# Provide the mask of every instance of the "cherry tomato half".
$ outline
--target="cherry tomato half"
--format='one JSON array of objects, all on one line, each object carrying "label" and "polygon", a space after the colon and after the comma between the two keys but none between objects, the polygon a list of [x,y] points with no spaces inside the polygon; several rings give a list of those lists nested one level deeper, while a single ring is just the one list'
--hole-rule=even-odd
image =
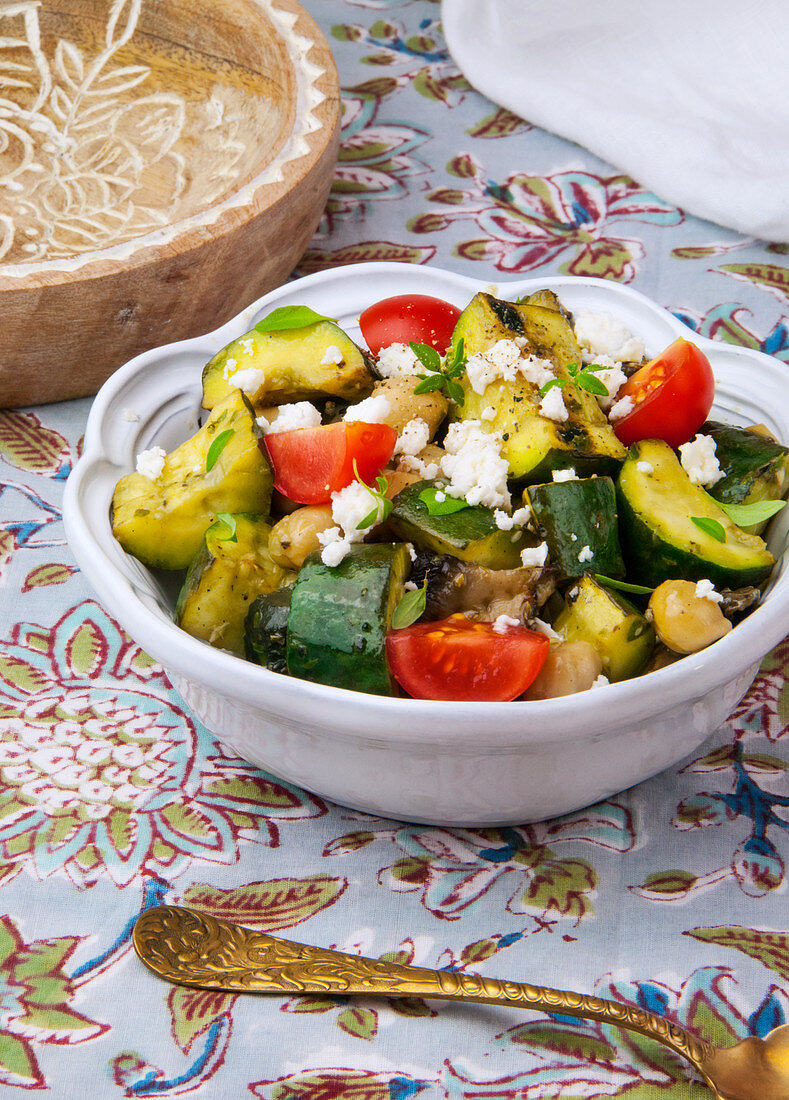
[{"label": "cherry tomato half", "polygon": [[411,696],[424,699],[468,701],[510,701],[521,695],[537,676],[547,656],[549,643],[545,636],[521,626],[511,626],[501,633],[496,631],[492,622],[470,620],[460,613],[443,620],[421,623],[389,633],[386,638],[387,657],[392,674]]},{"label": "cherry tomato half", "polygon": [[397,431],[388,425],[357,422],[339,423],[268,434],[263,441],[274,470],[274,488],[299,504],[319,504],[329,502],[331,494],[347,486],[355,479],[354,460],[360,478],[370,485],[392,456],[397,439]]},{"label": "cherry tomato half", "polygon": [[692,343],[680,337],[654,359],[635,372],[618,392],[617,400],[629,395],[634,405],[632,412],[614,423],[615,434],[626,447],[641,439],[653,438],[662,439],[675,448],[691,439],[707,418],[713,402],[715,384],[712,369],[706,356]]},{"label": "cherry tomato half", "polygon": [[441,299],[424,295],[400,295],[384,299],[367,308],[360,316],[359,321],[363,336],[373,354],[377,355],[382,348],[394,343],[420,342],[430,346],[442,355],[447,351],[456,322],[461,312],[457,307]]}]

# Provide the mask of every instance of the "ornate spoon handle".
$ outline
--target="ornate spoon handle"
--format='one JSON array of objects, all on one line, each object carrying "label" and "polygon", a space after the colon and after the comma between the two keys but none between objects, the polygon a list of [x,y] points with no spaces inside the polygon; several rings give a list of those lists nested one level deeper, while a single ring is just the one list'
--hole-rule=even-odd
[{"label": "ornate spoon handle", "polygon": [[141,960],[158,975],[177,984],[235,992],[280,993],[365,994],[392,997],[423,997],[522,1007],[597,1020],[635,1031],[662,1043],[692,1063],[706,1077],[702,1063],[710,1057],[713,1048],[677,1025],[648,1011],[588,995],[478,976],[391,963],[281,939],[220,920],[191,909],[167,905],[150,908],[141,915],[134,928],[134,946]]}]

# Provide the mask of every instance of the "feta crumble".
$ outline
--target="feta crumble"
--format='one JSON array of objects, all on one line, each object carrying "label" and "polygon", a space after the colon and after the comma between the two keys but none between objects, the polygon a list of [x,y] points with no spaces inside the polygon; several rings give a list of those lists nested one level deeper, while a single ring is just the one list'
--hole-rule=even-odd
[{"label": "feta crumble", "polygon": [[340,564],[351,550],[351,541],[343,537],[340,528],[335,526],[317,534],[317,537],[323,548],[321,552],[321,560],[327,566],[332,567]]},{"label": "feta crumble", "polygon": [[723,476],[716,453],[716,443],[712,437],[701,434],[697,434],[693,440],[679,446],[681,464],[694,484],[702,486],[712,486]]},{"label": "feta crumble", "polygon": [[237,364],[237,360],[233,357],[228,357],[225,361],[223,368],[223,378],[227,381],[232,373],[236,370]]},{"label": "feta crumble", "polygon": [[552,472],[552,481],[560,483],[578,479],[574,468],[566,468],[568,469],[554,470]]},{"label": "feta crumble", "polygon": [[436,490],[434,496],[435,501],[441,503],[446,500],[446,493],[442,490]]},{"label": "feta crumble", "polygon": [[607,312],[577,311],[574,316],[574,326],[576,338],[581,346],[585,363],[595,362],[598,356],[607,356],[618,362],[641,362],[645,353],[645,346],[641,339],[633,335],[623,323]]},{"label": "feta crumble", "polygon": [[418,587],[414,581],[409,580],[404,583],[404,591],[417,591]]},{"label": "feta crumble", "polygon": [[653,464],[645,460],[641,460],[636,463],[636,467],[637,471],[642,473],[649,474],[654,472],[654,468]]},{"label": "feta crumble", "polygon": [[349,406],[344,417],[345,422],[386,423],[386,417],[390,415],[392,410],[390,401],[385,394],[379,394],[367,398],[356,404]]},{"label": "feta crumble", "polygon": [[335,344],[328,345],[320,362],[323,365],[341,364],[344,360],[343,354],[340,348]]},{"label": "feta crumble", "polygon": [[523,567],[540,567],[544,565],[548,556],[548,543],[544,541],[536,547],[531,547],[523,549],[520,556]]},{"label": "feta crumble", "polygon": [[[322,546],[321,559],[325,565],[334,566],[339,564],[349,552],[352,544],[362,542],[368,532],[383,520],[384,502],[373,495],[367,487],[358,481],[354,481],[343,489],[331,494],[332,508],[332,517],[336,525],[317,535],[319,541]],[[376,508],[376,515],[372,523],[360,530],[357,526]]]},{"label": "feta crumble", "polygon": [[593,682],[590,689],[598,688],[609,685],[610,681],[605,675],[601,673]]},{"label": "feta crumble", "polygon": [[157,445],[138,454],[136,460],[136,472],[152,480],[156,480],[161,474],[163,469],[166,456],[165,450]]},{"label": "feta crumble", "polygon": [[533,617],[529,622],[529,627],[537,632],[545,635],[550,641],[557,642],[563,642],[565,639],[564,634],[555,630],[552,625],[538,617]]},{"label": "feta crumble", "polygon": [[601,408],[605,411],[614,403],[617,393],[627,380],[627,376],[622,369],[621,365],[609,356],[601,355],[594,358],[594,366],[603,366],[603,370],[594,370],[595,377],[601,381],[608,391],[607,395],[595,395]]},{"label": "feta crumble", "polygon": [[558,422],[563,422],[567,421],[569,414],[566,408],[560,386],[555,386],[550,389],[542,399],[539,408],[539,413],[543,416]]},{"label": "feta crumble", "polygon": [[482,395],[490,383],[500,380],[507,381],[514,381],[518,372],[518,365],[521,358],[521,350],[512,340],[505,338],[498,341],[489,349],[470,355],[467,360],[465,369],[470,384],[475,393]]},{"label": "feta crumble", "polygon": [[248,395],[256,393],[264,383],[265,379],[265,375],[264,371],[258,368],[247,368],[237,371],[229,376],[228,380],[229,384],[241,390]]},{"label": "feta crumble", "polygon": [[429,441],[430,435],[430,428],[428,424],[423,418],[418,417],[410,420],[405,424],[398,437],[394,453],[403,455],[416,456],[422,451]]},{"label": "feta crumble", "polygon": [[416,456],[404,454],[399,457],[397,469],[401,471],[412,472],[416,473],[424,480],[434,480],[439,474],[439,467],[437,463],[432,461],[426,461]]},{"label": "feta crumble", "polygon": [[422,372],[424,368],[413,351],[404,343],[396,342],[380,350],[377,361],[377,370],[382,378],[406,375],[415,375]]},{"label": "feta crumble", "polygon": [[623,418],[628,415],[633,411],[634,405],[631,397],[627,395],[614,403],[608,411],[608,419],[612,422]]},{"label": "feta crumble", "polygon": [[708,579],[702,579],[697,582],[695,590],[695,597],[698,599],[706,599],[715,604],[721,604],[723,597],[715,588],[712,582]]},{"label": "feta crumble", "polygon": [[496,633],[505,634],[510,627],[516,627],[521,625],[520,620],[506,614],[501,614],[493,621],[493,629]]},{"label": "feta crumble", "polygon": [[577,556],[579,563],[583,563],[591,561],[594,555],[591,547],[587,544],[580,551]]},{"label": "feta crumble", "polygon": [[494,406],[488,404],[482,411],[479,418],[484,421],[493,421],[496,417],[496,410]]},{"label": "feta crumble", "polygon": [[263,416],[256,418],[257,425],[267,434],[275,434],[298,429],[318,427],[321,423],[321,415],[318,409],[309,402],[303,401],[283,405],[279,407],[276,418],[270,422]]},{"label": "feta crumble", "polygon": [[444,443],[446,453],[441,458],[440,467],[441,473],[447,480],[446,492],[451,496],[465,499],[471,506],[481,504],[493,509],[500,508],[508,510],[511,503],[507,483],[509,468],[508,462],[500,455],[501,437],[499,433],[489,433],[483,430],[480,420],[466,420],[452,423],[447,431]]},{"label": "feta crumble", "polygon": [[250,356],[254,355],[255,349],[255,341],[251,338],[241,338],[240,343],[246,355]]}]

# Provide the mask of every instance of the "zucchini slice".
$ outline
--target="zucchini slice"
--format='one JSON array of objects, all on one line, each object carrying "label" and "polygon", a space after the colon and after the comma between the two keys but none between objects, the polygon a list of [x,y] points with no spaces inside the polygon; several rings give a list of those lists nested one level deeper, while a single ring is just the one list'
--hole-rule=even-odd
[{"label": "zucchini slice", "polygon": [[[704,424],[699,431],[715,440],[717,457],[724,477],[708,490],[715,499],[727,504],[747,504],[767,500],[781,500],[789,486],[789,449],[770,437],[746,428],[711,421]],[[751,533],[759,533],[766,526],[765,522],[744,528]]]},{"label": "zucchini slice", "polygon": [[[253,416],[237,389],[214,409],[203,427],[192,437],[166,456],[161,474],[155,480],[136,472],[120,478],[115,488],[112,504],[112,532],[125,550],[148,566],[174,570],[188,568],[200,549],[206,532],[220,512],[268,514],[273,480],[270,464],[258,444]],[[216,460],[207,463],[213,441],[225,432],[230,432]]]},{"label": "zucchini slice", "polygon": [[619,543],[615,488],[611,478],[602,477],[532,485],[524,493],[539,525],[541,533],[548,545],[551,561],[558,566],[564,577],[570,579],[582,576],[584,572],[593,571],[614,578],[624,578],[625,568]]},{"label": "zucchini slice", "polygon": [[271,592],[263,594],[255,598],[250,607],[246,618],[244,639],[246,659],[269,669],[283,674],[287,673],[286,651],[287,625],[293,585],[285,585]]},{"label": "zucchini slice", "polygon": [[178,625],[192,635],[214,646],[244,656],[245,619],[255,597],[279,588],[295,578],[294,572],[284,569],[273,561],[268,550],[269,525],[264,516],[248,515],[233,515],[234,532],[223,519],[215,523],[206,532],[202,548],[189,568],[178,598],[175,615]]},{"label": "zucchini slice", "polygon": [[448,555],[492,569],[511,569],[521,566],[520,551],[535,542],[520,526],[507,531],[500,529],[495,522],[493,510],[484,506],[471,506],[447,515],[430,515],[426,504],[418,498],[425,489],[438,487],[434,481],[420,481],[404,487],[393,499],[393,508],[388,521],[392,530],[402,538],[436,554]]},{"label": "zucchini slice", "polygon": [[388,669],[384,644],[394,609],[403,595],[404,585],[411,563],[407,547],[401,543],[355,544],[340,565],[330,567],[323,564],[317,552],[308,557],[300,571],[292,592],[287,631],[287,666],[291,675],[316,682],[379,695],[394,695],[398,693]]},{"label": "zucchini slice", "polygon": [[638,676],[643,671],[651,656],[655,645],[655,632],[651,623],[626,599],[602,585],[589,575],[585,575],[565,594],[566,606],[553,623],[555,629],[562,632],[566,641],[586,641],[592,644],[600,655],[604,674],[612,683]]},{"label": "zucchini slice", "polygon": [[465,355],[486,351],[501,339],[525,339],[527,353],[550,360],[557,376],[564,381],[562,396],[569,415],[566,421],[558,422],[541,414],[539,387],[521,376],[514,381],[497,381],[489,384],[482,395],[475,393],[467,379],[463,381],[465,401],[455,414],[462,419],[480,419],[484,408],[491,406],[496,410],[496,418],[484,422],[487,431],[501,431],[504,442],[501,453],[509,461],[511,477],[547,481],[552,470],[572,466],[581,475],[604,474],[615,475],[626,453],[593,395],[575,385],[567,369],[569,363],[582,363],[582,354],[571,326],[561,311],[552,305],[509,303],[480,292],[464,310],[457,322],[452,339],[453,347],[463,338]]},{"label": "zucchini slice", "polygon": [[[622,468],[617,487],[621,536],[629,579],[654,587],[669,579],[697,580],[707,578],[718,588],[738,588],[764,583],[776,561],[759,536],[748,533],[736,526],[703,489],[692,483],[670,446],[661,440],[644,440],[633,445]],[[719,524],[725,535],[721,542],[693,522],[694,518]]]},{"label": "zucchini slice", "polygon": [[211,409],[234,389],[229,379],[238,372],[253,369],[264,372],[261,383],[250,396],[257,412],[269,405],[328,397],[354,402],[370,395],[375,380],[369,368],[366,354],[333,322],[326,320],[298,329],[263,333],[254,329],[229,344],[210,360],[203,370],[203,408]]}]

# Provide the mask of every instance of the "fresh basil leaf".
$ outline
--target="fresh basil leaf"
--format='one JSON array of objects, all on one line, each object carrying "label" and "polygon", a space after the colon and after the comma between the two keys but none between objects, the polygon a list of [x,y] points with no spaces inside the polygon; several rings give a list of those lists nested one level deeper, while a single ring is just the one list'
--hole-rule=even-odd
[{"label": "fresh basil leaf", "polygon": [[432,376],[419,376],[422,380],[414,387],[413,394],[421,394],[436,391],[442,389],[446,383],[445,376],[441,374],[436,374]]},{"label": "fresh basil leaf", "polygon": [[649,587],[619,580],[599,574],[594,574],[596,580],[608,587],[635,594],[649,594],[655,590]]},{"label": "fresh basil leaf", "polygon": [[611,369],[601,364],[588,364],[583,367],[582,373],[591,373],[600,372]]},{"label": "fresh basil leaf", "polygon": [[398,603],[394,610],[391,621],[391,628],[396,629],[401,629],[411,625],[419,619],[425,610],[427,595],[427,580],[422,587],[415,590],[407,591]]},{"label": "fresh basil leaf", "polygon": [[565,368],[571,377],[575,377],[579,371],[579,366],[576,362],[567,363]]},{"label": "fresh basil leaf", "polygon": [[260,332],[276,332],[303,328],[324,321],[330,321],[335,324],[337,320],[317,313],[307,306],[291,305],[277,308],[255,325],[255,329]]},{"label": "fresh basil leaf", "polygon": [[216,521],[224,525],[228,530],[228,535],[221,535],[217,534],[216,536],[220,541],[237,542],[236,524],[236,520],[234,516],[226,512],[220,512],[216,514]]},{"label": "fresh basil leaf", "polygon": [[765,521],[770,518],[786,506],[786,501],[767,500],[746,504],[729,504],[716,501],[719,508],[738,526],[745,527]]},{"label": "fresh basil leaf", "polygon": [[587,392],[601,396],[608,396],[609,392],[604,383],[593,375],[583,371],[576,378],[576,384]]},{"label": "fresh basil leaf", "polygon": [[372,526],[377,521],[379,510],[377,503],[376,505],[356,526],[356,530],[363,530]]},{"label": "fresh basil leaf", "polygon": [[702,531],[717,541],[721,542],[725,542],[725,531],[722,525],[716,520],[705,517],[699,517],[691,516],[691,521]]},{"label": "fresh basil leaf", "polygon": [[465,401],[465,393],[462,386],[457,382],[451,379],[447,379],[446,386],[448,395],[457,405],[462,406]]},{"label": "fresh basil leaf", "polygon": [[446,495],[444,500],[436,500],[437,489],[431,486],[423,490],[419,495],[419,499],[425,504],[430,515],[448,515],[465,509],[471,507],[466,500]]},{"label": "fresh basil leaf", "polygon": [[441,368],[441,358],[436,350],[430,346],[422,343],[414,342],[409,342],[408,346],[423,366],[428,370],[432,372],[440,372]]},{"label": "fresh basil leaf", "polygon": [[563,388],[566,384],[566,380],[558,378],[552,378],[539,388],[538,392],[541,397],[544,397],[552,388],[556,387]]},{"label": "fresh basil leaf", "polygon": [[226,429],[214,437],[208,450],[206,458],[205,467],[206,472],[210,472],[216,463],[219,457],[235,433],[235,429]]}]

